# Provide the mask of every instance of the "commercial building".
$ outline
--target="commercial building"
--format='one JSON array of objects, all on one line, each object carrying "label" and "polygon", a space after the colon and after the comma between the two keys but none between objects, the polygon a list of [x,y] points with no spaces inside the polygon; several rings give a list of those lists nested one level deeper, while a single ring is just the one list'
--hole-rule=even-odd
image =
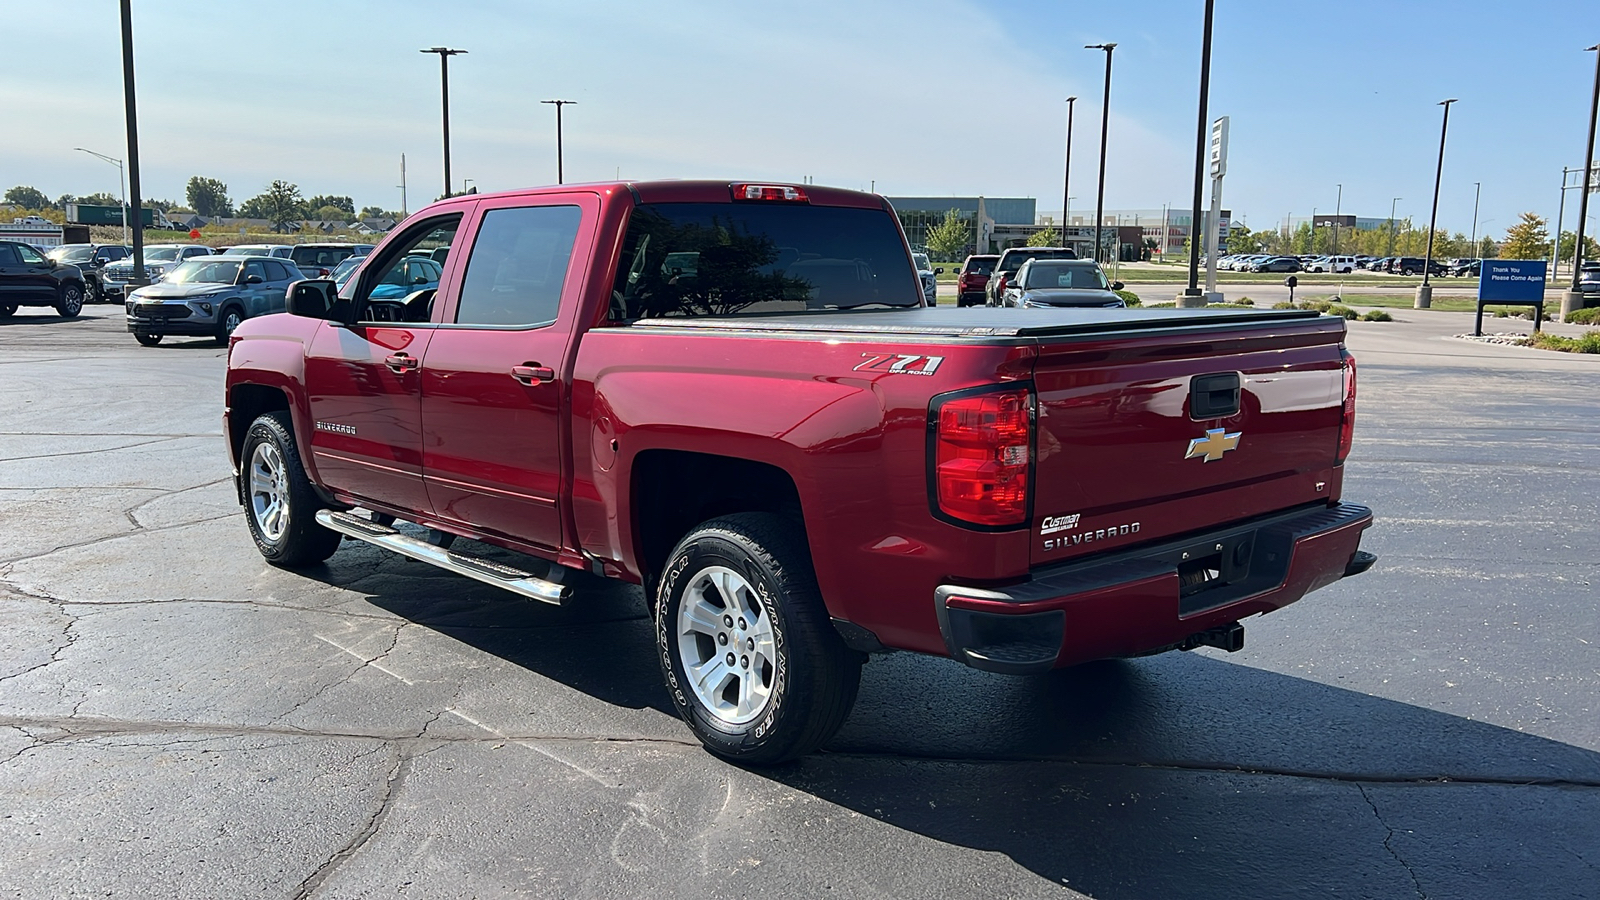
[{"label": "commercial building", "polygon": [[[1066,219],[1062,243],[1075,249],[1081,256],[1090,257],[1094,239],[1094,213],[1074,209],[1068,217],[1057,211],[1038,211],[1036,198],[930,197],[889,197],[913,248],[925,248],[927,231],[940,224],[951,209],[972,228],[972,238],[965,252],[997,252],[1008,247],[1024,245],[1031,236],[1048,228],[1060,234]],[[1194,217],[1187,209],[1106,209],[1102,222],[1103,260],[1114,255],[1126,261],[1149,255],[1183,255]],[[1224,209],[1219,217],[1225,247],[1232,212]]]}]

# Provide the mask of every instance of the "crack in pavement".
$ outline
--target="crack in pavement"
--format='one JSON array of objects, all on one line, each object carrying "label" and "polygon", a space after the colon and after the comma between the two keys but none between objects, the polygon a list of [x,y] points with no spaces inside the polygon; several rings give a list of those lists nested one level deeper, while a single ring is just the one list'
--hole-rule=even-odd
[{"label": "crack in pavement", "polygon": [[[403,620],[392,623],[395,627],[388,646],[380,653],[369,658],[360,658],[362,662],[349,672],[320,686],[307,698],[297,703],[288,710],[271,720],[271,724],[276,724],[318,699],[327,691],[338,685],[348,683],[356,674],[383,659],[397,647],[400,632],[409,622]],[[350,651],[337,645],[333,645],[349,655]]]},{"label": "crack in pavement", "polygon": [[1414,869],[1398,854],[1392,845],[1394,830],[1383,818],[1376,805],[1362,784],[1356,783],[1356,787],[1373,812],[1376,819],[1386,832],[1383,845],[1392,858],[1406,870],[1410,877],[1415,891],[1419,900],[1428,900]]},{"label": "crack in pavement", "polygon": [[[60,613],[68,619],[63,629],[63,633],[66,643],[56,649],[48,660],[13,674],[0,676],[0,683],[38,671],[60,661],[61,655],[75,645],[78,636],[74,630],[79,623],[79,615],[66,610],[66,602],[32,593],[13,584],[5,579],[10,573],[10,564],[0,564],[0,583],[20,596],[57,607]],[[73,708],[75,713],[87,695]]]},{"label": "crack in pavement", "polygon": [[0,457],[0,463],[27,461],[72,456],[115,452],[183,439],[184,438],[160,437],[154,439],[125,445],[87,450],[69,451],[64,452],[17,457]]},{"label": "crack in pavement", "polygon": [[60,552],[87,547],[113,540],[123,539],[137,535],[156,534],[170,530],[217,521],[239,515],[236,511],[224,515],[214,516],[156,527],[139,526],[135,531],[102,536],[71,544],[60,545],[49,550],[14,558],[0,559],[0,563],[9,566],[16,563],[34,561]]},{"label": "crack in pavement", "polygon": [[170,497],[175,497],[191,491],[194,491],[233,481],[234,477],[231,475],[196,485],[167,492],[157,497],[142,501],[124,510],[124,514],[139,530],[147,527],[137,519],[137,513],[145,507],[161,501]]},{"label": "crack in pavement", "polygon": [[308,898],[347,861],[355,856],[380,829],[390,813],[395,799],[403,788],[410,774],[415,759],[431,751],[434,747],[418,752],[413,744],[397,745],[395,762],[390,772],[377,807],[362,830],[343,847],[337,851],[300,884],[294,896],[296,900]]}]

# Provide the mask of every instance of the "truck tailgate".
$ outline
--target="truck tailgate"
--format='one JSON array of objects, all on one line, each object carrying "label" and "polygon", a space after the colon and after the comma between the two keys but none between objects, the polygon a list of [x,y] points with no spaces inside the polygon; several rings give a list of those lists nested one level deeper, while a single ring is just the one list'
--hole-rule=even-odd
[{"label": "truck tailgate", "polygon": [[1344,320],[1263,316],[1251,319],[1228,316],[1098,334],[1040,334],[1034,376],[1037,399],[1032,565],[1037,566],[1207,528],[1275,511],[1337,497],[1339,486],[1335,461],[1342,418],[1343,382],[1341,360]]}]

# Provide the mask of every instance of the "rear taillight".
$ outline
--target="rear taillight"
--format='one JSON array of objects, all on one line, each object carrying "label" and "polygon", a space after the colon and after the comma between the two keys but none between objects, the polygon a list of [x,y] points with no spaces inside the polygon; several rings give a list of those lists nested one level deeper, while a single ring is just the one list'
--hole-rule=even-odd
[{"label": "rear taillight", "polygon": [[1007,284],[1007,276],[1003,274],[997,276],[993,276],[995,283],[995,293],[997,295],[1004,290]]},{"label": "rear taillight", "polygon": [[1338,448],[1335,465],[1342,464],[1352,449],[1357,387],[1357,368],[1355,358],[1346,352],[1342,352],[1343,392],[1342,418]]},{"label": "rear taillight", "polygon": [[795,186],[737,183],[730,186],[734,200],[759,201],[796,202],[808,203],[808,197],[803,189]]},{"label": "rear taillight", "polygon": [[1032,395],[1027,389],[955,397],[940,402],[935,411],[932,460],[935,497],[938,512],[962,522],[991,527],[1005,527],[1026,524],[1028,516],[1028,494],[1032,439]]}]

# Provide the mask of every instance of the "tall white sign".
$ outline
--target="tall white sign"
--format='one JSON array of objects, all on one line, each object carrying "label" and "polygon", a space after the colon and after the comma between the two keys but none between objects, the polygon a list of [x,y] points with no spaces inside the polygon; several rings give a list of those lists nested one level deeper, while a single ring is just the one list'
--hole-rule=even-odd
[{"label": "tall white sign", "polygon": [[1211,301],[1216,293],[1216,263],[1219,249],[1221,225],[1221,202],[1222,182],[1227,166],[1228,134],[1229,118],[1225,115],[1213,123],[1210,140],[1210,168],[1212,179],[1212,187],[1210,209],[1205,224],[1205,235],[1207,260],[1206,287],[1207,301]]}]

